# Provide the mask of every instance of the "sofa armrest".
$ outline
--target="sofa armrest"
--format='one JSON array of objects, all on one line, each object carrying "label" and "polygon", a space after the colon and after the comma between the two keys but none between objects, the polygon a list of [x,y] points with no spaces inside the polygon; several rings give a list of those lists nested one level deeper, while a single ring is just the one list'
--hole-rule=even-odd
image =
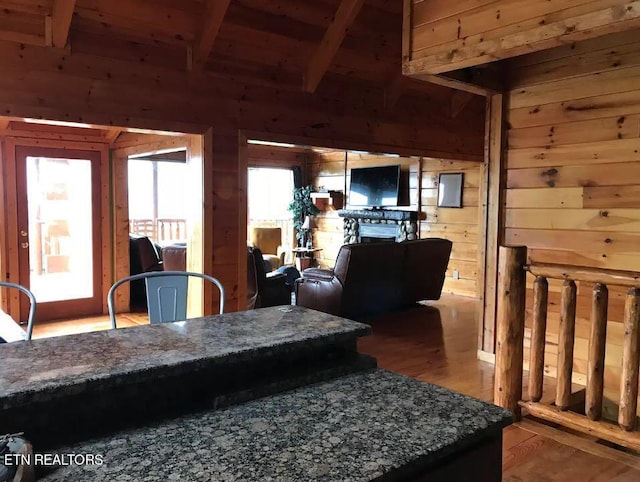
[{"label": "sofa armrest", "polygon": [[306,268],[302,273],[303,279],[323,281],[330,281],[335,275],[332,269],[310,268]]},{"label": "sofa armrest", "polygon": [[337,277],[333,276],[333,271],[311,268],[303,271],[303,277],[296,280],[295,290],[296,294],[296,305],[305,307],[332,314],[339,315],[341,310],[341,304],[343,288],[342,284]]}]

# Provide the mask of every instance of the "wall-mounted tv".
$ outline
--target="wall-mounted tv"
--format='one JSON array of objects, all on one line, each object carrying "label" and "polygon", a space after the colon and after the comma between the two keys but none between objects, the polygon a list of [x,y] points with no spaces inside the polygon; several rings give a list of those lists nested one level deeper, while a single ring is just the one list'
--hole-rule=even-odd
[{"label": "wall-mounted tv", "polygon": [[400,185],[400,165],[385,166],[358,168],[351,169],[349,204],[353,206],[382,207],[398,206],[399,191]]}]

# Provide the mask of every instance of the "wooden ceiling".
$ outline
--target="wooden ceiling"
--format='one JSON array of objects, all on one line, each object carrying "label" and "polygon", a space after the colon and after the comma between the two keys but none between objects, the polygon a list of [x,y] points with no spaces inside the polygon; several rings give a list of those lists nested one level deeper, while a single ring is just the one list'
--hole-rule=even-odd
[{"label": "wooden ceiling", "polygon": [[396,101],[398,87],[404,93],[431,95],[438,101],[452,93],[449,89],[403,78],[401,74],[402,38],[402,1],[396,0],[0,0],[0,40],[53,48],[66,48],[70,53],[81,52],[179,70],[199,70],[215,76],[250,84],[311,92],[328,79],[392,88],[388,97],[392,103]]}]

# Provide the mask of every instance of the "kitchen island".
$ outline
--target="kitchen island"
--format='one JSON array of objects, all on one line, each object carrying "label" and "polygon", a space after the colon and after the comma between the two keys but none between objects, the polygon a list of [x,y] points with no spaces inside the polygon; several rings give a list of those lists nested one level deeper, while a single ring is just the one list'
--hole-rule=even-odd
[{"label": "kitchen island", "polygon": [[[10,361],[0,369],[0,432],[16,430],[21,423],[36,449],[60,453],[91,453],[103,455],[103,465],[63,466],[45,475],[44,480],[310,480],[344,481],[393,480],[437,480],[471,472],[476,480],[500,480],[502,428],[511,422],[511,414],[503,409],[441,388],[375,368],[375,361],[357,354],[355,340],[369,332],[367,325],[297,307],[282,307],[211,317],[174,324],[139,327],[51,339],[0,347],[0,357]],[[110,352],[114,358],[96,352],[93,363],[89,354],[115,337],[118,348]],[[30,362],[28,355],[50,353],[49,363],[42,357]],[[133,410],[130,403],[142,403],[147,410]],[[227,374],[220,384],[211,376]],[[75,413],[84,422],[70,424]],[[139,387],[153,388],[152,398]],[[17,425],[12,417],[26,413]],[[131,410],[138,414],[134,417],[125,415]],[[93,418],[100,421],[83,427]]]}]

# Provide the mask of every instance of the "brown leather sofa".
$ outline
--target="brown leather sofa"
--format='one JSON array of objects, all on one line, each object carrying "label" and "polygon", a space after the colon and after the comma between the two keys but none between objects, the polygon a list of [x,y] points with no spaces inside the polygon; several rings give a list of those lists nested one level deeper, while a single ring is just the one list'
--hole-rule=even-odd
[{"label": "brown leather sofa", "polygon": [[321,311],[351,318],[355,318],[382,313],[407,307],[421,300],[432,300],[439,299],[444,281],[452,245],[451,241],[438,238],[429,238],[398,243],[370,243],[347,245],[342,246],[338,254],[334,268],[329,270],[314,268],[304,270],[302,279],[296,282],[296,304]]}]

